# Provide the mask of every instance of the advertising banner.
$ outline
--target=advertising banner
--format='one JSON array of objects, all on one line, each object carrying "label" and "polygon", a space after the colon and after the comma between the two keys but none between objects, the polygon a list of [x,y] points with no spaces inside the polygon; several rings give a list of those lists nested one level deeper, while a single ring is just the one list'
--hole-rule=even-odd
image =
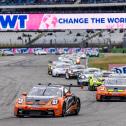
[{"label": "advertising banner", "polygon": [[117,73],[125,73],[126,75],[126,64],[109,64],[109,70],[113,71]]},{"label": "advertising banner", "polygon": [[13,51],[14,54],[33,54],[35,50],[36,51],[39,50],[43,50],[50,54],[54,54],[57,53],[57,52],[62,54],[63,53],[69,53],[69,54],[73,53],[77,53],[81,52],[86,53],[92,55],[100,54],[99,53],[99,49],[97,48],[7,48],[3,49],[0,50],[6,50]]},{"label": "advertising banner", "polygon": [[0,14],[0,29],[1,31],[12,30],[16,31],[19,30],[49,30],[70,29],[121,29],[119,28],[124,29],[126,28],[126,13],[96,13],[82,14],[78,13],[80,14]]},{"label": "advertising banner", "polygon": [[97,48],[86,48],[86,54],[89,56],[99,56],[99,49]]}]

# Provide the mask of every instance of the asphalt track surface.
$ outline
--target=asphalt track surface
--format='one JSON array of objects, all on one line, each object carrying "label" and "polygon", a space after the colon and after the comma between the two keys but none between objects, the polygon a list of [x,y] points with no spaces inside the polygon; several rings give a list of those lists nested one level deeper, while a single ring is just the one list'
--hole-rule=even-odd
[{"label": "asphalt track surface", "polygon": [[48,60],[53,60],[57,59],[57,56],[53,55],[47,56],[38,56],[28,55],[26,56],[14,56],[10,57],[0,58],[0,126],[125,126],[126,124],[126,102],[97,102],[95,99],[95,92],[91,92],[86,89],[87,88],[82,89],[78,88],[72,88],[73,93],[80,97],[82,105],[81,108],[80,114],[77,116],[71,116],[54,118],[50,117],[40,117],[36,118],[32,117],[28,118],[18,118],[14,117],[13,112],[13,107],[15,99],[24,91],[28,91],[33,85],[35,85],[40,82],[42,83],[46,83],[50,82],[60,84],[69,84],[71,83],[76,84],[76,80],[66,80],[63,78],[54,78],[48,75],[47,72],[47,66]]}]

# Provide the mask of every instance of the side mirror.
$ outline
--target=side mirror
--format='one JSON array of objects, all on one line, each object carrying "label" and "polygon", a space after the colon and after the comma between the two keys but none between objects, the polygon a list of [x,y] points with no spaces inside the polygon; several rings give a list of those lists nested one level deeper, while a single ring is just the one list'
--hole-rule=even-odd
[{"label": "side mirror", "polygon": [[22,93],[23,96],[27,96],[27,93],[25,92]]}]

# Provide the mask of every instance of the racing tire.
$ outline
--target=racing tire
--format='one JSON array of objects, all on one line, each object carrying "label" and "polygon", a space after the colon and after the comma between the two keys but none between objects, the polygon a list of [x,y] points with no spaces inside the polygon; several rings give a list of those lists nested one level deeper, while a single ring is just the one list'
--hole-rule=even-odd
[{"label": "racing tire", "polygon": [[52,72],[50,71],[48,71],[48,75],[52,75]]},{"label": "racing tire", "polygon": [[18,118],[23,118],[25,116],[21,115],[14,115]]},{"label": "racing tire", "polygon": [[101,96],[100,99],[96,99],[97,101],[102,102],[104,101],[103,96]]},{"label": "racing tire", "polygon": [[81,105],[80,99],[78,98],[76,102],[77,104],[77,109],[75,111],[75,115],[78,115],[80,111]]},{"label": "racing tire", "polygon": [[25,115],[20,115],[17,113],[18,114],[14,113],[14,116],[18,118],[23,118],[24,116]]},{"label": "racing tire", "polygon": [[64,101],[62,108],[62,117],[65,117],[66,115],[66,103]]}]

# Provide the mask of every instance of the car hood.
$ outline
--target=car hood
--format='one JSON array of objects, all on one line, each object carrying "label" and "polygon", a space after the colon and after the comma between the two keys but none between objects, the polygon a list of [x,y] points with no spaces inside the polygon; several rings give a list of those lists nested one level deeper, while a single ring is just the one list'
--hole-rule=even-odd
[{"label": "car hood", "polygon": [[83,74],[84,76],[88,78],[89,77],[94,75],[92,74]]},{"label": "car hood", "polygon": [[71,71],[75,72],[79,72],[85,70],[83,69],[71,69]]},{"label": "car hood", "polygon": [[59,70],[60,71],[68,69],[68,67],[64,68],[56,68],[53,70]]},{"label": "car hood", "polygon": [[26,98],[26,102],[33,102],[33,104],[36,102],[42,102],[46,104],[50,99],[57,98],[56,96],[27,96]]}]

